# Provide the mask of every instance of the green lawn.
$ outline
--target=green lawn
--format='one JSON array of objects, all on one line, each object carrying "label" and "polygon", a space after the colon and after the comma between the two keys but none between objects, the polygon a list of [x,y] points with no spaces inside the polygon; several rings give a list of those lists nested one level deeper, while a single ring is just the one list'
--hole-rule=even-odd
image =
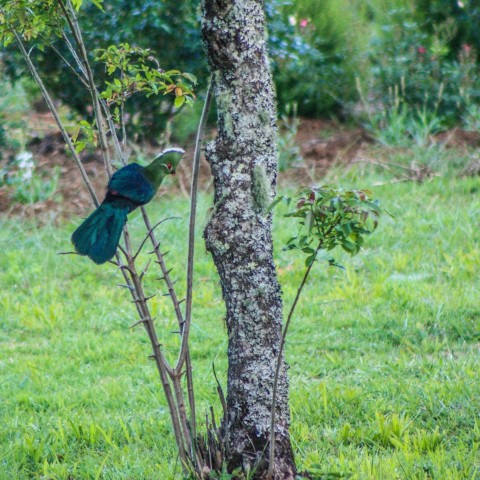
[{"label": "green lawn", "polygon": [[[480,310],[478,274],[480,270],[480,179],[457,179],[453,175],[419,184],[397,183],[375,188],[374,193],[395,218],[383,217],[378,231],[367,240],[365,250],[353,259],[341,253],[338,260],[347,270],[317,265],[292,325],[287,350],[291,380],[292,437],[300,469],[315,472],[320,479],[480,479]],[[0,435],[0,479],[172,479],[181,477],[165,403],[143,330],[127,328],[135,321],[135,312],[126,291],[115,286],[123,282],[113,266],[96,266],[81,257],[56,255],[71,248],[68,239],[79,219],[59,227],[37,227],[33,222],[0,219]],[[200,419],[211,403],[219,411],[211,365],[215,365],[224,384],[226,376],[224,309],[215,269],[198,233],[195,309],[191,343]],[[178,240],[186,238],[187,199],[162,197],[149,207],[154,218],[177,215],[184,218],[164,224],[159,233],[171,252],[167,257],[181,286],[186,249]],[[294,227],[277,212],[275,219],[276,254],[286,305],[290,305],[303,272],[302,259],[280,249]],[[161,339],[173,359],[178,342],[168,299],[159,295],[151,301]],[[378,177],[357,175],[353,170],[344,177],[345,186],[369,187]],[[163,289],[152,270],[147,281],[147,292]],[[141,219],[134,215],[131,221],[137,242],[141,237]],[[205,224],[209,199],[202,197],[200,219]]]}]

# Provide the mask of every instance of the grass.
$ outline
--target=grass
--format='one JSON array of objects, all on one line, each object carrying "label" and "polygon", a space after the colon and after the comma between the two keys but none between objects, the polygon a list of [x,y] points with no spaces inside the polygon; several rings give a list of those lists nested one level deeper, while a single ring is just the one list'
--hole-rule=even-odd
[{"label": "grass", "polygon": [[[378,230],[367,242],[364,252],[352,259],[340,253],[338,260],[347,271],[318,264],[298,308],[287,343],[291,382],[292,437],[300,470],[308,470],[321,479],[480,479],[480,356],[480,317],[478,278],[480,268],[479,179],[458,179],[451,175],[420,184],[398,183],[375,188],[375,194],[395,217],[384,217]],[[122,281],[113,266],[98,267],[79,257],[56,255],[70,249],[69,237],[79,219],[58,227],[51,225],[40,227],[29,221],[0,219],[0,286],[0,479],[173,479],[181,477],[165,403],[143,330],[127,328],[135,321],[135,313],[126,291],[115,286]],[[226,384],[226,335],[223,305],[217,275],[199,233],[192,347],[200,418],[211,403],[219,410],[211,364]],[[186,238],[187,200],[165,196],[149,207],[154,218],[177,215],[183,218],[165,223],[159,232],[171,251],[168,257],[181,286],[186,247],[177,240]],[[286,306],[291,302],[303,272],[302,259],[280,249],[294,227],[277,212],[275,219],[275,237],[277,261]],[[172,359],[178,342],[168,299],[159,295],[151,300],[161,340]],[[367,187],[380,179],[376,173],[363,174],[359,167],[342,174],[342,184]],[[141,219],[136,215],[130,220],[137,242],[141,237]],[[147,291],[161,290],[153,272],[148,276]],[[201,223],[206,223],[209,197],[201,198]]]}]

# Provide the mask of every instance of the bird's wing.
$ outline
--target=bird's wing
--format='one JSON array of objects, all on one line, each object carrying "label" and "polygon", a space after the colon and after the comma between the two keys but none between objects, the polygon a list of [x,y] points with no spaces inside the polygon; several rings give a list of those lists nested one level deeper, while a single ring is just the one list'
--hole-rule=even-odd
[{"label": "bird's wing", "polygon": [[155,195],[155,189],[151,182],[143,175],[143,167],[137,164],[132,163],[122,168],[113,174],[108,185],[108,190],[112,195],[125,197],[131,200],[135,205],[143,205],[149,202]]}]

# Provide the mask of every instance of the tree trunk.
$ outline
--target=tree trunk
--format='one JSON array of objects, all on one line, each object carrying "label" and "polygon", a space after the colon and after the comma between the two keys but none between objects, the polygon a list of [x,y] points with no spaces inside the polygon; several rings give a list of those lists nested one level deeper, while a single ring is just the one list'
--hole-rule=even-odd
[{"label": "tree trunk", "polygon": [[[277,354],[280,342],[282,319],[281,294],[274,265],[271,232],[271,216],[266,210],[275,192],[277,165],[277,137],[275,96],[266,47],[265,19],[262,0],[204,0],[203,34],[213,75],[214,89],[218,112],[218,138],[206,146],[206,155],[211,167],[215,189],[213,214],[204,232],[207,248],[211,252],[219,274],[227,310],[228,358],[227,416],[222,427],[229,471],[241,466],[246,473],[255,470],[254,478],[264,478],[268,464],[268,451],[273,382]],[[289,435],[288,381],[284,362],[280,373],[276,414],[276,442],[275,479],[293,479],[296,473]]]}]

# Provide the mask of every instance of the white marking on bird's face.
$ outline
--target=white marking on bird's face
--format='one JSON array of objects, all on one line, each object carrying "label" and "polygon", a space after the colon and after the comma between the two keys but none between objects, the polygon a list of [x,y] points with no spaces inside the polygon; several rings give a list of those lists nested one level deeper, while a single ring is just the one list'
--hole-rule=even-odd
[{"label": "white marking on bird's face", "polygon": [[168,174],[170,174],[175,175],[175,171],[172,167],[172,164],[170,163],[166,163],[168,164],[162,164],[162,166],[166,169]]}]

